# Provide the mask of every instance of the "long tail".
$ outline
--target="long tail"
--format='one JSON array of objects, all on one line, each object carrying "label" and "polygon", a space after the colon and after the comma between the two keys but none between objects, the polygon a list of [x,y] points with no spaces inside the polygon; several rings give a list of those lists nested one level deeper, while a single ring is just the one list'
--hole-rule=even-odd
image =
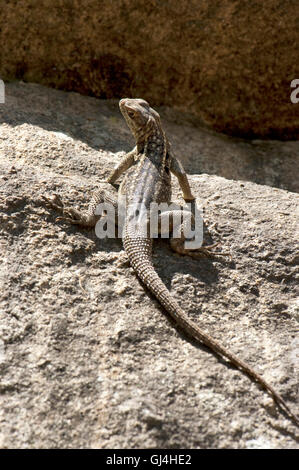
[{"label": "long tail", "polygon": [[124,242],[124,246],[130,260],[132,266],[138,276],[146,286],[154,295],[174,320],[177,325],[193,338],[207,346],[219,355],[225,357],[231,361],[231,363],[244,372],[252,379],[260,384],[273,398],[277,404],[298,426],[299,422],[297,418],[292,412],[282,397],[252,368],[232,353],[194,323],[184,312],[172,296],[160,278],[155,270],[151,260],[151,240],[143,238],[133,238],[125,237]]}]

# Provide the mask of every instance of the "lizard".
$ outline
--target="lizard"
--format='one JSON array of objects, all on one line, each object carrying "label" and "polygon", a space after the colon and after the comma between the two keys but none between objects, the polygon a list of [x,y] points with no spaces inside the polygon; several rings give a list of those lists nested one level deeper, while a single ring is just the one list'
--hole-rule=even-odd
[{"label": "lizard", "polygon": [[[135,208],[142,204],[145,209],[145,216],[149,218],[152,203],[171,203],[171,173],[177,178],[185,201],[190,203],[195,201],[186,173],[180,161],[174,154],[162,126],[159,114],[143,99],[124,98],[119,101],[120,110],[136,141],[136,145],[131,152],[127,153],[106,179],[112,186],[124,172],[124,177],[117,192],[126,200],[126,211],[122,235],[123,247],[136,274],[172,318],[175,324],[189,336],[201,344],[205,345],[217,355],[223,357],[248,376],[270,394],[278,406],[282,410],[298,425],[299,421],[280,394],[259,374],[250,366],[215,339],[188,317],[162,281],[154,267],[152,260],[152,248],[153,240],[151,236],[141,230],[141,223]],[[55,219],[85,227],[94,227],[101,216],[96,209],[101,202],[108,202],[117,208],[119,203],[108,191],[99,190],[93,197],[86,211],[80,211],[71,207],[65,207],[63,202],[57,194],[52,198],[42,197],[47,206],[62,212],[62,216]],[[180,238],[170,237],[171,248],[176,252],[182,255],[189,255],[193,257],[212,256],[216,253],[211,250],[215,245],[205,246],[195,249],[185,248],[184,223],[179,228]],[[166,214],[173,222],[175,213],[171,212]],[[160,227],[163,219],[163,212],[159,217]],[[192,212],[188,212],[189,216],[193,217]]]}]

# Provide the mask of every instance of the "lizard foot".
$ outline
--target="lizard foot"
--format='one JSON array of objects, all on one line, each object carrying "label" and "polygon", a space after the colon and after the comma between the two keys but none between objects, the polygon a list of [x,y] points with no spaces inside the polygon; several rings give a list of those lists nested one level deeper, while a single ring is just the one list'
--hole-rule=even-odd
[{"label": "lizard foot", "polygon": [[70,207],[66,208],[65,207],[59,195],[55,193],[52,198],[48,198],[44,196],[42,196],[43,201],[44,199],[45,204],[48,208],[56,210],[62,214],[62,215],[56,218],[56,221],[61,221],[75,225],[80,225],[86,227],[91,227],[95,226],[96,220],[95,216],[93,216],[82,213],[78,210]]},{"label": "lizard foot", "polygon": [[218,242],[211,245],[203,246],[199,248],[195,249],[188,249],[184,248],[183,244],[179,243],[178,245],[174,240],[176,239],[173,239],[171,243],[172,248],[179,254],[189,256],[195,258],[200,258],[207,257],[211,258],[221,256],[227,256],[231,258],[231,253],[227,252],[214,251],[213,249],[220,244]]},{"label": "lizard foot", "polygon": [[64,205],[59,195],[58,194],[54,194],[54,195],[51,199],[44,196],[42,196],[42,198],[44,201],[46,206],[52,209],[63,212]]}]

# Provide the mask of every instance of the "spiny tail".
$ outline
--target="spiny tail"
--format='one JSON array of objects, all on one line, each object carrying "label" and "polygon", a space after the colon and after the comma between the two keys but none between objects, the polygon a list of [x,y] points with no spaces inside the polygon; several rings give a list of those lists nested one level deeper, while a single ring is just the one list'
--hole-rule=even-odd
[{"label": "spiny tail", "polygon": [[124,238],[124,245],[132,266],[138,276],[146,286],[154,295],[174,320],[176,324],[191,336],[191,337],[204,344],[219,355],[225,357],[230,360],[232,364],[246,373],[251,378],[258,383],[269,393],[280,408],[286,412],[289,416],[298,426],[299,422],[297,418],[292,412],[281,396],[252,368],[232,353],[194,323],[184,312],[172,296],[158,275],[153,266],[151,259],[151,240],[139,238]]}]

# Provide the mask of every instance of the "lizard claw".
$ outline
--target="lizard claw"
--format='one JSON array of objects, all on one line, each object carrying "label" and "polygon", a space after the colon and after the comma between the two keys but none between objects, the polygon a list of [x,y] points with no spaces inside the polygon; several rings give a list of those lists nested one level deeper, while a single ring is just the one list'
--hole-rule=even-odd
[{"label": "lizard claw", "polygon": [[62,221],[73,224],[80,224],[82,221],[79,213],[76,209],[70,208],[63,210],[63,216],[57,217],[56,220],[58,221]]},{"label": "lizard claw", "polygon": [[59,195],[58,194],[54,194],[54,195],[51,199],[44,196],[43,195],[41,196],[45,203],[47,207],[53,208],[57,210],[63,210],[64,205]]},{"label": "lizard claw", "polygon": [[49,198],[45,196],[42,196],[43,201],[44,201],[46,206],[51,209],[54,209],[62,213],[62,216],[57,217],[55,221],[62,221],[67,223],[76,224],[81,224],[82,222],[80,215],[80,214],[76,209],[70,208],[64,208],[64,205],[59,195],[58,194],[54,194],[52,198]]}]

